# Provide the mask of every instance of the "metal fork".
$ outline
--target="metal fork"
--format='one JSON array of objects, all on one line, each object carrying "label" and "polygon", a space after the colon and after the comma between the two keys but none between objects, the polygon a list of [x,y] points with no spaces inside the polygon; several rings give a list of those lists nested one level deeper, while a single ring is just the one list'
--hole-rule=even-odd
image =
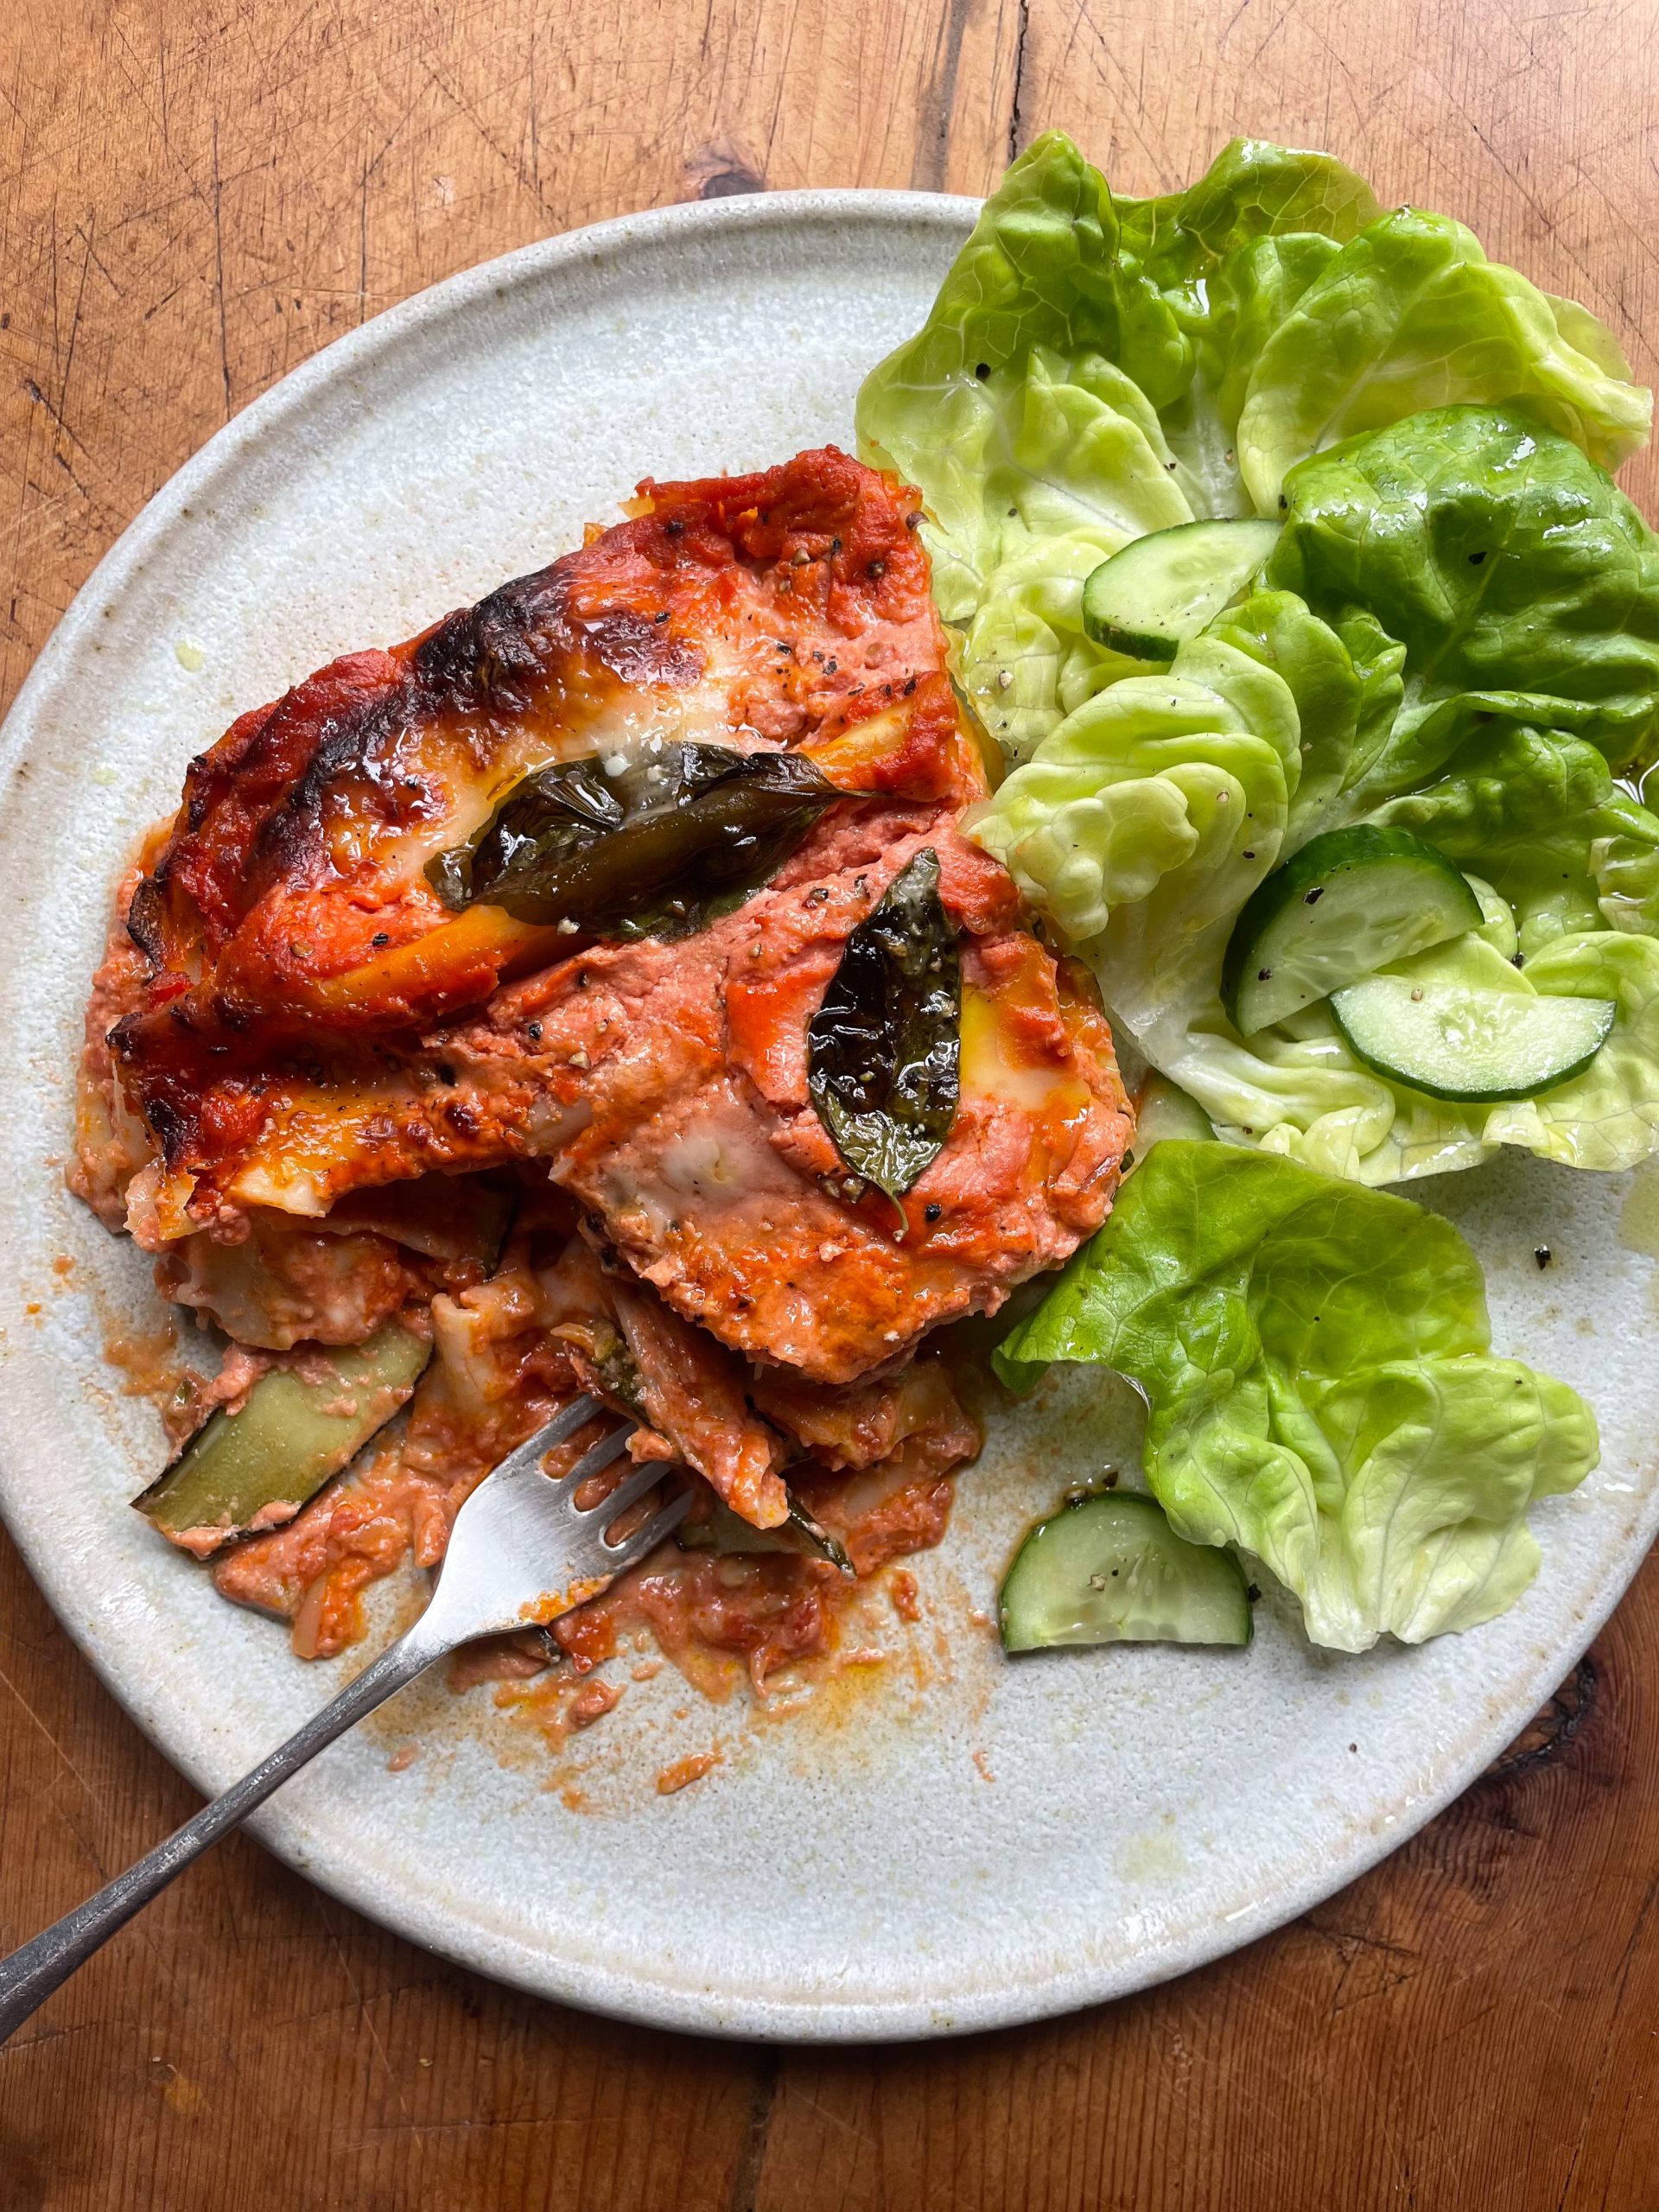
[{"label": "metal fork", "polygon": [[496,1466],[469,1497],[458,1514],[435,1588],[421,1618],[290,1738],[139,1861],[60,1921],[0,1962],[0,2042],[3,2042],[74,1970],[200,1853],[242,1820],[321,1749],[457,1646],[479,1637],[544,1623],[598,1593],[674,1529],[690,1508],[690,1491],[683,1492],[613,1544],[606,1537],[623,1513],[664,1478],[661,1462],[647,1462],[622,1478],[602,1499],[584,1507],[578,1495],[625,1450],[633,1424],[609,1432],[556,1482],[543,1473],[545,1454],[607,1410],[595,1398],[577,1399]]}]

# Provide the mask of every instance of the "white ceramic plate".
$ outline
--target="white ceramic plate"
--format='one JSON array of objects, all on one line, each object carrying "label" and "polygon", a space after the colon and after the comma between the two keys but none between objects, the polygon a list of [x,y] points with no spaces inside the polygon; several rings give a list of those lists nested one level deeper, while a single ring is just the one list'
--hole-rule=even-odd
[{"label": "white ceramic plate", "polygon": [[[1467,1783],[1551,1691],[1623,1591],[1659,1521],[1649,1396],[1650,1265],[1620,1243],[1627,1185],[1512,1160],[1424,1192],[1471,1232],[1489,1268],[1498,1343],[1583,1389],[1602,1415],[1605,1463],[1579,1494],[1535,1513],[1545,1563],[1534,1591],[1507,1618],[1466,1637],[1352,1660],[1314,1654],[1272,1605],[1243,1655],[1142,1648],[1004,1662],[988,1629],[995,1585],[1019,1529],[1071,1479],[1133,1455],[1137,1425],[1126,1391],[1093,1377],[1049,1385],[963,1479],[948,1542],[916,1564],[925,1610],[909,1629],[878,1599],[861,1632],[883,1662],[850,1668],[784,1721],[702,1701],[666,1668],[556,1757],[524,1716],[429,1682],[326,1755],[257,1821],[271,1848],[353,1905],[457,1960],[533,1991],[642,2020],[707,2031],[822,2039],[930,2035],[1031,2018],[1146,1985],[1234,1947],[1331,1893],[1404,1838]],[[158,1311],[141,1255],[107,1237],[60,1184],[82,1005],[114,880],[143,827],[174,805],[185,762],[243,710],[345,648],[396,639],[568,547],[648,473],[668,478],[763,464],[824,440],[851,443],[854,391],[864,369],[918,321],[974,211],[965,200],[810,193],[674,208],[547,242],[435,289],[327,350],[225,429],[149,506],[82,591],[21,695],[4,734],[0,869],[13,913],[0,989],[0,1392],[4,1516],[61,1619],[138,1724],[204,1789],[222,1787],[337,1686],[339,1669],[299,1664],[277,1627],[227,1605],[125,1505],[159,1462],[159,1427],[100,1358],[105,1329]],[[672,1760],[718,1747],[722,1759],[695,1788],[660,1796],[655,1779]],[[415,1603],[407,1586],[379,1608],[378,1634]],[[422,1750],[404,1772],[387,1763],[405,1739]]]}]

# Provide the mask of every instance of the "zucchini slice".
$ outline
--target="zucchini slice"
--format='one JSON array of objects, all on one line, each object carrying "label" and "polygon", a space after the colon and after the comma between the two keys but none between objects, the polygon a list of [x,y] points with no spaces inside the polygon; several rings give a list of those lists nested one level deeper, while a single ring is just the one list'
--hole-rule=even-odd
[{"label": "zucchini slice", "polygon": [[289,1521],[408,1400],[431,1354],[431,1344],[393,1320],[361,1344],[318,1353],[327,1370],[310,1382],[291,1369],[276,1369],[260,1377],[238,1410],[215,1412],[176,1461],[132,1502],[166,1537],[202,1558],[235,1538]]},{"label": "zucchini slice", "polygon": [[1088,575],[1083,593],[1082,618],[1085,632],[1093,642],[1146,663],[1168,664],[1180,644],[1201,632],[1236,597],[1270,555],[1281,528],[1276,522],[1244,518],[1200,521],[1172,526],[1132,541]]},{"label": "zucchini slice", "polygon": [[1335,994],[1331,1003],[1337,1026],[1356,1056],[1381,1076],[1431,1096],[1454,1102],[1498,1102],[1535,1096],[1582,1072],[1605,1041],[1618,1011],[1611,1001],[1541,994],[1478,933],[1437,950],[1389,973],[1372,976]]},{"label": "zucchini slice", "polygon": [[683,1550],[705,1550],[725,1555],[788,1553],[819,1557],[836,1566],[845,1577],[852,1578],[855,1572],[843,1546],[808,1513],[792,1491],[789,1492],[789,1518],[777,1527],[762,1529],[744,1520],[711,1493],[705,1510],[695,1507],[677,1530],[677,1541]]},{"label": "zucchini slice", "polygon": [[1223,1004],[1241,1034],[1248,1037],[1375,971],[1483,925],[1482,903],[1453,864],[1431,844],[1402,830],[1361,824],[1315,836],[1257,887],[1239,913],[1223,962]]},{"label": "zucchini slice", "polygon": [[1145,1641],[1243,1646],[1252,1639],[1252,1614],[1244,1573],[1230,1552],[1190,1542],[1174,1534],[1157,1501],[1141,1494],[1116,1491],[1084,1493],[1034,1527],[1025,1538],[1002,1584],[998,1607],[1002,1644],[1011,1653],[1064,1646]]}]

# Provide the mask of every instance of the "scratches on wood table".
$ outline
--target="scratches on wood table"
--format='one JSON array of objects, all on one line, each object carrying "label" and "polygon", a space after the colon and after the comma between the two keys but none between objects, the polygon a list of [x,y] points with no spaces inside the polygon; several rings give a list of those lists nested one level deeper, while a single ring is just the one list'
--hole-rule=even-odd
[{"label": "scratches on wood table", "polygon": [[[245,1838],[232,1838],[127,1930],[0,2054],[0,2212],[219,2212],[248,2205],[348,2212],[1148,2212],[1659,2211],[1659,1571],[1649,1566],[1587,1662],[1490,1776],[1393,1859],[1289,1929],[1160,1992],[1045,2026],[930,2047],[776,2052],[642,2032],[529,2002],[426,1956],[321,1897]],[[1470,220],[1491,249],[1597,308],[1649,377],[1659,326],[1659,65],[1652,10],[1606,0],[631,0],[563,10],[510,0],[22,0],[0,14],[0,702],[8,698],[95,561],[147,499],[226,419],[329,340],[437,278],[556,230],[671,200],[817,183],[980,191],[1039,130],[1063,123],[1132,191],[1180,182],[1236,130],[1331,146],[1377,184]],[[14,1942],[75,1901],[192,1809],[192,1795],[98,1688],[8,1549],[0,1549],[0,1940]],[[1644,460],[1627,481],[1659,510],[1659,465]]]}]

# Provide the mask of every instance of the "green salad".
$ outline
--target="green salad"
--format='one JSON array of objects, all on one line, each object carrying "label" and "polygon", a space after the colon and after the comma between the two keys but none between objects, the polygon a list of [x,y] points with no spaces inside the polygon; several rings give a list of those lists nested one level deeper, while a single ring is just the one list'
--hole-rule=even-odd
[{"label": "green salad", "polygon": [[1300,1599],[1309,1637],[1325,1646],[1362,1651],[1386,1630],[1408,1643],[1479,1623],[1504,1610],[1534,1578],[1539,1554],[1523,1516],[1535,1499],[1574,1487],[1597,1462],[1594,1419],[1573,1391],[1515,1361],[1492,1357],[1481,1269],[1451,1224],[1401,1199],[1215,1142],[1160,1141],[1128,1179],[1106,1227],[1073,1258],[1038,1313],[1010,1334],[994,1357],[1003,1380],[1021,1389],[1057,1358],[1108,1363],[1139,1386],[1150,1408],[1145,1465],[1150,1487],[1180,1535],[1205,1545],[1236,1544],[1267,1566]]},{"label": "green salad", "polygon": [[[866,379],[857,412],[862,451],[920,486],[941,611],[957,637],[960,683],[1013,766],[974,832],[1094,967],[1117,1033],[1196,1100],[1221,1136],[1370,1185],[1473,1165],[1505,1143],[1583,1167],[1625,1168],[1659,1147],[1659,823],[1634,788],[1659,738],[1659,542],[1605,472],[1646,439],[1651,403],[1595,318],[1488,259],[1462,225],[1410,209],[1381,213],[1364,183],[1329,157],[1239,141],[1185,194],[1122,202],[1063,135],[1049,134],[1014,165],[946,279],[925,326]],[[1510,1032],[1534,999],[1586,1001],[1610,1014],[1531,1017],[1558,1040],[1518,1069],[1487,1068],[1471,1096],[1452,1096],[1422,1039],[1359,1042],[1326,994],[1255,1029],[1241,1029],[1223,994],[1229,944],[1246,902],[1312,839],[1363,824],[1409,830],[1469,880],[1484,912],[1456,936],[1362,972],[1427,961],[1405,984],[1434,998],[1418,1024]],[[1227,603],[1193,606],[1192,524],[1211,546],[1243,533],[1243,575],[1211,552]],[[1087,620],[1085,594],[1119,568],[1141,620]]]},{"label": "green salad", "polygon": [[1332,157],[1240,139],[1186,192],[1122,199],[1063,134],[1048,133],[1007,172],[918,332],[867,378],[857,404],[861,452],[916,485],[959,684],[1007,764],[968,830],[1005,864],[1053,935],[1092,967],[1119,1041],[1155,1073],[1162,1113],[1192,1139],[1142,1151],[1113,1217],[1001,1350],[1004,1379],[1027,1382],[1051,1359],[1103,1360],[1135,1381],[1151,1406],[1147,1477],[1179,1540],[1241,1548],[1296,1592],[1313,1640],[1346,1649],[1469,1626],[1511,1604],[1536,1567],[1526,1506],[1580,1481],[1596,1460],[1594,1422],[1570,1390],[1490,1353],[1479,1268],[1454,1230],[1374,1186],[1476,1165],[1506,1144],[1581,1169],[1629,1169],[1659,1149],[1659,817],[1643,803],[1643,775],[1659,751],[1659,542],[1609,474],[1648,438],[1652,403],[1599,321],[1495,262],[1458,221],[1412,208],[1382,210],[1364,181]]}]

